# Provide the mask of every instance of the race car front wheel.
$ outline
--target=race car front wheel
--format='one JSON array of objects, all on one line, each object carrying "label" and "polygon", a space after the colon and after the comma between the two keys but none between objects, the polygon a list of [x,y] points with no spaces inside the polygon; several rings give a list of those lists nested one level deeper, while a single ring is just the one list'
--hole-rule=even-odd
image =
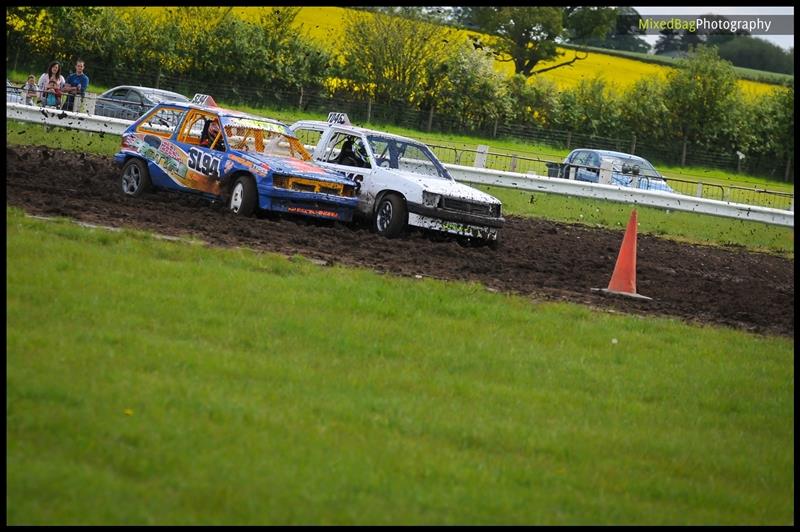
[{"label": "race car front wheel", "polygon": [[135,197],[139,196],[151,188],[151,182],[148,169],[146,163],[140,159],[136,158],[131,158],[125,164],[123,168],[121,183],[123,193]]},{"label": "race car front wheel", "polygon": [[405,204],[402,198],[396,194],[387,194],[381,198],[376,210],[374,218],[374,228],[377,233],[388,238],[393,238],[399,235],[405,226],[407,221],[407,212]]},{"label": "race car front wheel", "polygon": [[230,210],[235,214],[248,217],[254,213],[257,201],[257,194],[255,185],[252,179],[247,176],[240,176],[234,183],[231,193],[229,205]]}]

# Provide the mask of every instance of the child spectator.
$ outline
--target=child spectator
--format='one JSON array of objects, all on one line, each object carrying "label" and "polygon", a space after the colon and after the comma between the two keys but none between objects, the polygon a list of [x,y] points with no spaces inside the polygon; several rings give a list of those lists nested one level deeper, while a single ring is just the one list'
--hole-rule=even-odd
[{"label": "child spectator", "polygon": [[60,107],[62,94],[59,87],[57,85],[55,80],[49,81],[43,97],[44,105],[47,107]]},{"label": "child spectator", "polygon": [[24,92],[25,104],[28,105],[35,105],[35,103],[38,99],[38,87],[36,83],[35,76],[31,74],[28,77],[26,84],[22,88]]},{"label": "child spectator", "polygon": [[39,95],[41,99],[41,104],[46,105],[45,96],[49,81],[53,80],[56,84],[56,87],[60,90],[63,86],[65,82],[63,75],[61,73],[61,64],[57,61],[52,61],[48,67],[48,71],[42,74],[38,81]]}]

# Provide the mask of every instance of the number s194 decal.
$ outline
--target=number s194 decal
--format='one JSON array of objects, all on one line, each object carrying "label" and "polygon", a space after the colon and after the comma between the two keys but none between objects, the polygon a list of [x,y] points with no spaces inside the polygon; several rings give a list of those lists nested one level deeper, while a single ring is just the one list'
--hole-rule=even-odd
[{"label": "number s194 decal", "polygon": [[221,162],[221,159],[196,148],[190,148],[187,166],[192,169],[209,176],[219,178],[219,170]]}]

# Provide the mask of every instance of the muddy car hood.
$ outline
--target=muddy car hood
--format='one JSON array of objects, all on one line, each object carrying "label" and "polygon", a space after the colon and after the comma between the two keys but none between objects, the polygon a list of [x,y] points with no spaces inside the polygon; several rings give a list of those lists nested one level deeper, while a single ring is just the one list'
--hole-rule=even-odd
[{"label": "muddy car hood", "polygon": [[449,197],[462,199],[491,204],[501,204],[501,201],[491,195],[470,186],[451,180],[435,178],[427,178],[414,173],[406,172],[398,170],[389,170],[383,169],[383,172],[402,179],[417,185],[424,191]]}]

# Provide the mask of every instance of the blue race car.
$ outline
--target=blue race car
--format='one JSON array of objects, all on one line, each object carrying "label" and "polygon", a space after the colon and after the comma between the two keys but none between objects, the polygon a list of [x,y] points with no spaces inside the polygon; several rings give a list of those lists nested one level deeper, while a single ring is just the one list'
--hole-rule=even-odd
[{"label": "blue race car", "polygon": [[239,215],[249,216],[258,210],[285,212],[338,221],[351,221],[357,204],[357,184],[354,180],[316,165],[300,141],[288,131],[287,126],[277,121],[217,107],[212,98],[197,94],[191,102],[162,102],[156,105],[123,132],[120,151],[114,157],[115,164],[122,168],[121,190],[127,195],[138,196],[152,187],[177,190],[199,194],[211,200],[224,201],[231,211]]}]

